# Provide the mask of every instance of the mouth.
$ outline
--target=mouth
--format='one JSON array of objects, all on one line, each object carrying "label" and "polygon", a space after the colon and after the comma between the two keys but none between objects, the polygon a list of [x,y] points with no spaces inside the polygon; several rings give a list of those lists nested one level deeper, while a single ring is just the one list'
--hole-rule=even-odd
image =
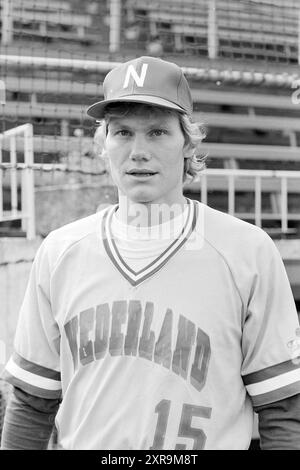
[{"label": "mouth", "polygon": [[151,170],[145,169],[134,169],[127,172],[126,173],[126,174],[134,177],[143,178],[147,178],[155,175],[158,173]]}]

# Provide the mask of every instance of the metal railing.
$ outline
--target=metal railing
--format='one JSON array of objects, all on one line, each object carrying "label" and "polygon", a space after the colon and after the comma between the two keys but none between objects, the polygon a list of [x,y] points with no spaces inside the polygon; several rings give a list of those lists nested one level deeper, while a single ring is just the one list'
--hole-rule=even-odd
[{"label": "metal railing", "polygon": [[[186,185],[186,189],[200,193],[202,202],[207,204],[208,196],[208,191],[226,191],[228,195],[228,213],[242,219],[253,220],[256,225],[262,227],[263,220],[280,221],[282,233],[289,233],[289,221],[300,221],[300,202],[295,212],[289,212],[288,205],[288,193],[296,193],[300,195],[300,171],[258,170],[224,169],[207,169],[202,172],[197,180]],[[27,238],[32,240],[35,236],[34,183],[34,169],[49,166],[53,171],[57,165],[52,164],[44,165],[33,164],[33,128],[31,124],[26,124],[3,132],[0,137],[0,221],[22,220],[22,230],[26,231]],[[254,211],[250,211],[241,213],[236,210],[236,191],[254,193]],[[11,207],[9,211],[3,209],[3,171],[9,171],[10,181],[10,195]],[[262,205],[262,196],[264,192],[278,196],[279,207],[271,212],[263,212]],[[17,171],[21,171],[21,209],[18,211],[18,180]],[[17,162],[17,152],[20,148],[20,141],[22,142],[24,155],[24,163]],[[9,150],[9,162],[3,162],[3,147]]]},{"label": "metal railing", "polygon": [[[21,220],[21,229],[26,232],[27,239],[35,239],[35,214],[34,191],[33,156],[33,125],[28,123],[6,131],[0,134],[0,222],[17,220]],[[11,210],[4,210],[3,192],[4,176],[5,171],[9,172],[10,202]],[[17,139],[21,136],[23,144],[24,163],[17,162]],[[3,162],[3,143],[9,140],[9,162]],[[21,172],[21,207],[18,211],[18,171]]]},{"label": "metal railing", "polygon": [[[186,186],[186,188],[194,192],[198,190],[201,194],[201,201],[206,204],[208,197],[208,190],[222,190],[228,192],[228,213],[242,219],[254,220],[256,225],[262,227],[262,221],[265,220],[281,221],[281,231],[286,234],[289,230],[288,225],[289,221],[300,221],[300,203],[298,212],[290,213],[288,209],[288,193],[300,193],[300,171],[255,170],[223,169],[206,169],[200,175],[198,180]],[[236,191],[249,192],[254,192],[254,212],[250,212],[240,213],[235,210],[236,202]],[[271,194],[277,194],[279,197],[279,210],[271,212],[262,212],[262,193],[267,192]]]}]

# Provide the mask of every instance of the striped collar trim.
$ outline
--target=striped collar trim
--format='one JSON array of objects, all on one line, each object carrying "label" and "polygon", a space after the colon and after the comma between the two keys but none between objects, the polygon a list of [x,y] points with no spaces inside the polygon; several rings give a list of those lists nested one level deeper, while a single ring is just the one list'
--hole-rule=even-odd
[{"label": "striped collar trim", "polygon": [[111,227],[112,216],[119,206],[115,206],[108,210],[104,215],[102,223],[102,236],[104,247],[108,255],[112,262],[122,275],[133,287],[138,285],[161,269],[176,253],[185,243],[188,239],[196,226],[198,210],[196,202],[187,199],[189,205],[187,218],[182,230],[178,237],[169,245],[167,249],[159,255],[156,259],[139,271],[135,271],[131,268],[130,268],[122,257],[113,238]]}]

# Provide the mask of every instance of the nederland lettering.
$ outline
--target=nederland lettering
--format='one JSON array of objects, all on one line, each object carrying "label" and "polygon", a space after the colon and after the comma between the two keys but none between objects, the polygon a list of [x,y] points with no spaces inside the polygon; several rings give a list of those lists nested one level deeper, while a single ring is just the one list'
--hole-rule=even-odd
[{"label": "nederland lettering", "polygon": [[141,302],[137,300],[122,300],[113,302],[111,308],[108,303],[101,304],[83,311],[66,323],[64,327],[72,355],[75,371],[80,365],[84,366],[94,361],[103,359],[108,353],[112,356],[133,356],[154,362],[168,369],[188,381],[199,391],[204,387],[211,353],[209,336],[200,328],[196,328],[195,324],[182,315],[178,316],[177,333],[174,350],[172,350],[172,335],[174,319],[173,311],[168,308],[165,313],[160,332],[157,338],[151,328],[154,312],[154,303],[149,301],[145,305],[144,312]]}]

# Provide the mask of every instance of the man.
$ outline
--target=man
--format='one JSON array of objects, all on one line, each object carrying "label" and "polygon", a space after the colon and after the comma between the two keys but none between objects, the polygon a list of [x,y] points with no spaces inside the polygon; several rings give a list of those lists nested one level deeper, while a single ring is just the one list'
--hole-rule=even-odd
[{"label": "man", "polygon": [[104,80],[104,100],[89,107],[88,114],[102,122],[99,131],[113,179],[118,188],[119,204],[52,232],[43,242],[36,256],[20,315],[15,341],[15,352],[6,367],[5,377],[16,389],[7,410],[2,442],[3,449],[46,448],[55,415],[60,444],[65,449],[248,449],[251,438],[254,409],[259,413],[261,444],[264,449],[300,449],[299,413],[300,367],[290,348],[297,335],[299,324],[290,286],[279,254],[269,236],[259,228],[184,197],[182,182],[200,169],[199,147],[202,136],[191,120],[192,100],[187,82],[180,68],[174,64],[151,57],[141,57],[113,69]]}]

